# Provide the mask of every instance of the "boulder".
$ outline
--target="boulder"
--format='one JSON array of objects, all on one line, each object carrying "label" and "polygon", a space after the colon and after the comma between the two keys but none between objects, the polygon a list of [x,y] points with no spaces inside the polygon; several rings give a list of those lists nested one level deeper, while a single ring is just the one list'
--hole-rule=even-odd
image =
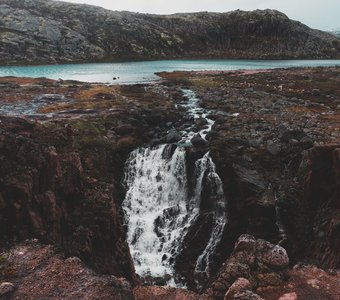
[{"label": "boulder", "polygon": [[166,136],[166,142],[169,143],[175,143],[181,140],[181,138],[182,138],[180,134],[177,130],[173,129],[171,129]]},{"label": "boulder", "polygon": [[258,295],[253,294],[249,291],[241,291],[244,290],[249,290],[254,286],[262,287],[265,286],[278,286],[282,284],[281,275],[276,271],[285,269],[288,265],[289,261],[287,253],[284,248],[261,239],[256,239],[252,235],[245,234],[240,236],[235,245],[234,250],[231,255],[223,265],[217,277],[210,287],[207,292],[210,297],[219,299],[223,296],[227,299],[261,299]]},{"label": "boulder", "polygon": [[194,136],[191,140],[191,142],[194,147],[201,148],[206,147],[208,143],[205,139],[203,139],[199,133],[195,135]]},{"label": "boulder", "polygon": [[272,249],[268,250],[263,256],[262,259],[265,264],[271,268],[276,269],[274,270],[279,270],[283,269],[289,265],[289,259],[286,250],[282,247],[278,245],[275,245]]},{"label": "boulder", "polygon": [[267,142],[267,150],[270,154],[274,155],[278,155],[281,151],[281,147],[280,143],[273,141],[271,141],[271,140]]},{"label": "boulder", "polygon": [[238,278],[230,287],[225,295],[224,300],[229,300],[233,299],[234,295],[241,291],[250,290],[252,289],[252,286],[249,280],[241,277],[242,278]]},{"label": "boulder", "polygon": [[256,240],[253,236],[246,234],[242,234],[238,239],[235,245],[234,250],[235,252],[242,251],[254,251],[255,249],[256,244]]},{"label": "boulder", "polygon": [[2,282],[0,285],[0,298],[4,297],[9,294],[13,292],[14,292],[15,288],[14,284],[13,284],[9,282]]}]

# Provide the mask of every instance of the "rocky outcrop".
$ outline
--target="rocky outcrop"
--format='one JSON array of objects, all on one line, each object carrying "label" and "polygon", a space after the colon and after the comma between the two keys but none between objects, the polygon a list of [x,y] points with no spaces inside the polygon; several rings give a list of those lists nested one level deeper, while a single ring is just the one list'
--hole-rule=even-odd
[{"label": "rocky outcrop", "polygon": [[[289,260],[286,250],[278,245],[274,245],[266,241],[260,239],[256,240],[252,235],[241,235],[237,241],[230,257],[223,265],[216,279],[206,293],[213,299],[249,299],[240,297],[242,293],[248,293],[250,298],[251,291],[258,286],[276,286],[283,285],[283,281],[285,277],[284,270],[288,268]],[[251,299],[261,299],[261,297],[254,294]]]},{"label": "rocky outcrop", "polygon": [[179,288],[162,287],[156,286],[137,286],[133,292],[136,300],[147,300],[151,299],[156,300],[172,300],[176,299],[181,300],[208,300],[207,296],[197,294],[188,290]]},{"label": "rocky outcrop", "polygon": [[286,15],[274,10],[257,10],[252,12],[236,11],[225,13],[209,13],[177,14],[165,16],[112,11],[89,5],[79,5],[49,0],[1,0],[0,5],[0,64],[20,64],[107,61],[126,59],[140,59],[188,57],[262,58],[333,58],[340,57],[340,40],[333,35],[312,29],[298,22],[290,20]]},{"label": "rocky outcrop", "polygon": [[119,191],[113,177],[110,182],[98,178],[94,172],[89,176],[87,170],[92,163],[97,162],[97,168],[100,168],[99,160],[96,155],[101,153],[101,160],[109,159],[105,154],[99,150],[87,157],[81,157],[75,146],[73,130],[69,126],[52,130],[34,122],[19,118],[1,117],[0,144],[0,247],[28,238],[36,238],[47,243],[52,243],[60,247],[66,255],[79,257],[85,262],[101,272],[123,276],[134,282],[135,275],[127,244],[124,238],[119,203]]},{"label": "rocky outcrop", "polygon": [[80,259],[76,257],[66,258],[56,253],[56,249],[51,246],[44,246],[31,239],[24,244],[18,245],[2,255],[2,261],[0,265],[0,283],[4,277],[12,282],[3,282],[0,286],[0,299],[6,299],[96,299],[100,298],[105,299],[130,300],[134,299],[132,288],[130,283],[124,279],[116,277],[112,275],[101,275],[86,267]]},{"label": "rocky outcrop", "polygon": [[297,235],[303,242],[304,254],[318,261],[321,266],[328,268],[340,268],[340,243],[339,239],[340,227],[340,150],[339,145],[330,145],[322,147],[316,147],[306,152],[300,167],[300,175],[303,179],[302,184],[303,196],[300,202],[296,206],[306,213],[300,219],[295,213],[294,215],[298,230]]}]

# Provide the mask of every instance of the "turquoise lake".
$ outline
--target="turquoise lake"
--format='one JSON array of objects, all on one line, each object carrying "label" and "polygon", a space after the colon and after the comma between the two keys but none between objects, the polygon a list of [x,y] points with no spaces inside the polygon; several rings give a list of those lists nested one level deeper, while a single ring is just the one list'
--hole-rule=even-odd
[{"label": "turquoise lake", "polygon": [[[7,76],[30,77],[36,78],[43,77],[54,79],[67,79],[84,81],[89,82],[101,82],[123,84],[142,83],[155,81],[160,78],[153,73],[164,71],[170,72],[175,70],[188,71],[193,71],[216,70],[222,71],[227,70],[238,70],[247,69],[251,70],[280,68],[299,67],[334,66],[340,66],[340,60],[240,60],[218,59],[198,59],[193,60],[167,60],[149,61],[127,62],[101,63],[77,64],[47,65],[49,66],[0,66],[0,76]],[[114,76],[118,79],[113,80]]]}]

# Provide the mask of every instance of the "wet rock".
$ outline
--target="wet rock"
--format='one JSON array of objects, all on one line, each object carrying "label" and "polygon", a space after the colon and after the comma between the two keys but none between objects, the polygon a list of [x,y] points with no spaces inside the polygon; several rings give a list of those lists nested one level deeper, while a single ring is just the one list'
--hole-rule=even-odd
[{"label": "wet rock", "polygon": [[177,145],[175,144],[170,144],[165,146],[163,151],[162,154],[162,158],[166,159],[170,159],[174,153],[177,148]]},{"label": "wet rock", "polygon": [[276,269],[274,270],[279,270],[283,269],[288,266],[289,262],[289,259],[286,250],[282,247],[278,245],[275,245],[272,249],[268,250],[262,257],[262,261],[271,268]]},{"label": "wet rock", "polygon": [[305,150],[312,148],[314,146],[314,142],[313,139],[308,136],[304,136],[300,141],[301,147]]},{"label": "wet rock", "polygon": [[15,288],[14,284],[13,284],[9,282],[2,282],[0,285],[0,296],[1,298],[6,296],[14,292]]},{"label": "wet rock", "polygon": [[208,143],[205,139],[202,138],[200,134],[196,134],[191,140],[191,142],[194,147],[201,148],[206,147]]},{"label": "wet rock", "polygon": [[250,290],[252,289],[252,286],[249,280],[241,277],[242,278],[238,278],[230,287],[225,295],[224,300],[229,300],[234,299],[234,295],[241,291]]},{"label": "wet rock", "polygon": [[281,146],[278,142],[272,141],[268,141],[267,144],[267,150],[270,154],[274,155],[278,155],[281,151]]},{"label": "wet rock", "polygon": [[204,126],[208,124],[208,122],[206,118],[203,118],[199,117],[201,118],[196,118],[195,120],[195,124],[198,128],[202,128]]},{"label": "wet rock", "polygon": [[256,170],[252,170],[242,166],[241,165],[233,164],[233,168],[236,173],[238,182],[242,187],[243,188],[241,189],[255,191],[253,192],[259,193],[265,190],[266,186],[265,182],[264,181],[261,177]]},{"label": "wet rock", "polygon": [[177,130],[173,129],[171,130],[170,130],[166,136],[166,142],[169,143],[175,143],[181,140],[181,138],[182,138],[180,134]]},{"label": "wet rock", "polygon": [[235,252],[244,251],[251,251],[251,252],[255,251],[256,241],[256,240],[253,236],[246,234],[242,234],[238,239],[235,245],[234,250]]}]

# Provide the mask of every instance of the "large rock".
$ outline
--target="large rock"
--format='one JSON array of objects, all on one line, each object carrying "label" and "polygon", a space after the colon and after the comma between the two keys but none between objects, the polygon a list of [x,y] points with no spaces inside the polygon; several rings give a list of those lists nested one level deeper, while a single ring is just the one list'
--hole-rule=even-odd
[{"label": "large rock", "polygon": [[282,247],[278,245],[275,245],[274,247],[270,249],[264,254],[262,258],[263,262],[271,268],[278,270],[283,269],[287,267],[289,263],[289,259],[286,250]]},{"label": "large rock", "polygon": [[252,236],[248,234],[242,234],[238,239],[235,245],[234,250],[235,252],[244,251],[251,251],[251,252],[255,251],[256,243],[256,239]]},{"label": "large rock", "polygon": [[207,142],[204,138],[202,138],[200,134],[197,134],[192,137],[191,142],[193,146],[198,148],[202,148],[206,147],[208,143]]},{"label": "large rock", "polygon": [[230,287],[225,295],[224,300],[230,300],[234,298],[235,294],[241,292],[241,291],[250,290],[252,289],[252,286],[249,280],[241,277],[242,278],[238,278]]},{"label": "large rock", "polygon": [[14,284],[13,284],[9,282],[2,282],[0,285],[0,297],[1,299],[14,292],[15,288]]},{"label": "large rock", "polygon": [[171,130],[170,130],[166,136],[166,142],[169,143],[175,143],[181,140],[181,136],[177,130],[173,129]]},{"label": "large rock", "polygon": [[261,299],[261,297],[255,294],[253,295],[249,290],[256,287],[263,287],[283,285],[282,274],[277,272],[278,269],[283,270],[288,266],[288,257],[286,251],[281,247],[260,239],[256,239],[250,235],[241,235],[235,245],[234,251],[221,268],[217,277],[210,287],[207,292],[212,299],[237,299]]}]

